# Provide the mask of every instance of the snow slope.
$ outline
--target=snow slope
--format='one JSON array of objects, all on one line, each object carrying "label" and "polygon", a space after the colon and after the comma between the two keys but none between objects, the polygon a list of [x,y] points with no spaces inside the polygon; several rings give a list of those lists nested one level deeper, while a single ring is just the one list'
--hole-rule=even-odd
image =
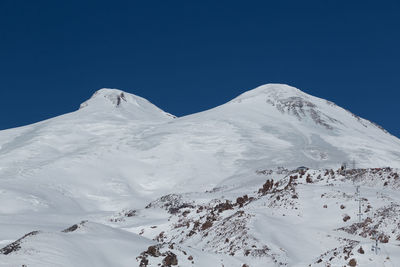
[{"label": "snow slope", "polygon": [[[188,193],[193,198],[209,203],[213,198],[224,199],[230,193],[233,201],[241,191],[250,193],[265,182],[265,177],[255,174],[257,170],[284,168],[291,170],[299,166],[306,166],[316,170],[338,168],[342,162],[356,161],[358,168],[387,167],[400,168],[400,140],[376,125],[330,102],[307,94],[288,85],[267,84],[247,92],[225,104],[209,110],[179,118],[163,111],[143,98],[115,89],[100,89],[76,111],[31,125],[0,132],[0,248],[34,230],[41,230],[40,234],[28,237],[26,241],[28,247],[8,255],[0,256],[0,264],[20,266],[22,261],[31,266],[46,266],[38,264],[46,259],[49,267],[56,261],[59,266],[130,266],[127,261],[137,264],[136,257],[154,243],[153,236],[139,233],[143,229],[150,229],[153,224],[171,231],[170,214],[149,211],[143,208],[161,196],[172,193]],[[301,224],[301,230],[288,233],[284,236],[276,236],[277,231],[289,222],[274,213],[265,212],[260,204],[251,209],[250,215],[261,219],[252,227],[259,245],[264,244],[274,248],[268,258],[271,265],[277,264],[274,259],[292,267],[306,254],[303,260],[309,263],[325,250],[312,241],[301,249],[297,240],[293,245],[285,239],[292,237],[299,240],[318,231],[318,225]],[[238,257],[229,256],[227,251],[217,254],[215,250],[203,251],[201,243],[190,240],[183,248],[170,250],[179,256],[186,250],[204,260],[204,265],[196,261],[197,266],[213,265],[216,261],[231,267],[248,262],[245,255]],[[126,210],[143,210],[143,216],[132,216],[131,227],[108,220]],[[87,233],[81,236],[76,233],[64,234],[61,230],[83,220],[89,220]],[[309,184],[304,192],[304,204],[316,199]],[[328,221],[322,226],[324,233],[340,226],[329,221],[331,217],[326,217]],[[336,248],[339,241],[330,242],[321,237],[327,248]],[[252,265],[264,267],[265,257],[260,261],[254,260]],[[89,241],[80,248],[72,244],[84,239]],[[80,250],[87,246],[95,247],[81,254]],[[272,226],[271,230],[264,230],[263,223]],[[310,207],[304,214],[309,214],[316,207]],[[116,244],[105,244],[112,237]],[[134,255],[124,256],[128,248]],[[110,247],[125,247],[117,252]],[[284,247],[287,254],[278,253]],[[125,237],[121,232],[132,232]],[[190,260],[186,260],[188,266],[193,266]],[[214,189],[215,193],[203,193]],[[77,261],[69,259],[73,254]],[[344,187],[353,185],[344,183]]]}]

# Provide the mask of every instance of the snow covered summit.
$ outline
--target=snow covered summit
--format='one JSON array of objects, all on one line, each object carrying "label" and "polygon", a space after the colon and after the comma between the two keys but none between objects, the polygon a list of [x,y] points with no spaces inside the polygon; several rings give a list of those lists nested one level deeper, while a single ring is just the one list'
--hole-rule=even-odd
[{"label": "snow covered summit", "polygon": [[287,114],[295,117],[300,121],[305,120],[304,124],[309,120],[319,125],[332,130],[346,124],[346,120],[361,125],[366,128],[371,127],[376,127],[385,132],[382,128],[366,120],[362,119],[348,111],[338,106],[332,102],[310,95],[294,87],[283,84],[266,84],[244,93],[229,102],[232,103],[240,103],[254,106],[258,106],[260,112],[268,110],[269,106],[275,107],[275,111],[279,111],[282,115]]},{"label": "snow covered summit", "polygon": [[[336,166],[340,162],[356,160],[360,166],[384,166],[389,165],[398,166],[400,155],[400,140],[370,121],[361,118],[329,101],[309,95],[291,86],[280,84],[268,84],[246,92],[229,102],[210,110],[182,118],[174,123],[181,124],[183,128],[190,122],[197,125],[206,124],[209,135],[224,126],[224,130],[218,133],[222,138],[221,146],[230,140],[229,144],[236,143],[242,157],[238,156],[236,162],[247,162],[243,165],[265,162],[270,166],[311,166],[316,168]],[[215,125],[215,130],[211,130],[210,124]]]},{"label": "snow covered summit", "polygon": [[174,118],[174,116],[163,111],[147,100],[145,98],[116,89],[103,88],[95,92],[91,98],[80,105],[80,110],[83,110],[93,112],[104,112],[108,113],[111,112],[123,115],[130,119],[136,119],[153,121],[157,121]]},{"label": "snow covered summit", "polygon": [[257,97],[264,96],[268,98],[273,98],[277,99],[285,97],[291,97],[296,96],[309,98],[309,95],[294,87],[290,86],[286,84],[276,84],[270,83],[272,84],[268,84],[262,85],[254,89],[245,92],[231,101],[235,102],[239,102],[246,99]]}]

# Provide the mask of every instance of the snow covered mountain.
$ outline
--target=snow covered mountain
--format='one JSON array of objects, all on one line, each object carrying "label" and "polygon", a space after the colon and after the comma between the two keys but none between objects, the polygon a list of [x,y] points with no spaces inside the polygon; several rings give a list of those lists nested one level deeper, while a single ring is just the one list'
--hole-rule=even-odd
[{"label": "snow covered mountain", "polygon": [[[179,118],[165,112],[141,97],[114,89],[100,89],[74,112],[31,125],[0,132],[0,248],[34,230],[42,231],[28,236],[15,245],[18,249],[6,254],[0,250],[0,266],[20,266],[26,264],[33,266],[142,266],[147,260],[152,267],[151,255],[158,259],[177,254],[181,266],[218,266],[224,262],[228,266],[240,266],[248,262],[252,266],[280,265],[306,266],[324,252],[317,243],[309,242],[309,248],[295,249],[302,235],[318,236],[326,246],[326,251],[337,248],[341,240],[325,241],[327,232],[347,226],[351,222],[335,221],[340,214],[332,213],[333,220],[322,224],[321,229],[316,225],[306,226],[302,224],[316,207],[307,203],[315,201],[312,191],[333,194],[334,190],[345,190],[347,195],[352,185],[345,179],[336,178],[316,179],[326,169],[338,169],[343,162],[355,161],[359,170],[390,167],[390,177],[394,177],[400,167],[400,140],[380,127],[330,102],[307,94],[295,88],[280,84],[267,84],[247,92],[227,103],[209,110]],[[211,225],[236,219],[250,233],[232,245],[250,250],[221,248],[225,240],[199,236],[197,229],[185,240],[173,228],[182,223],[207,223],[209,216]],[[233,202],[244,194],[253,195],[249,205],[228,206],[228,212],[245,212],[249,219],[222,216],[211,215],[211,211],[226,200]],[[290,236],[283,237],[264,230],[261,222],[274,226],[276,232],[282,223],[288,227],[294,222],[304,228],[292,233],[297,241],[286,241]],[[294,169],[300,166],[308,167],[311,182],[299,182],[300,190],[288,185]],[[169,211],[171,203],[186,205],[186,211],[192,212],[202,207],[204,218],[180,216],[181,205],[177,207],[178,215]],[[254,193],[265,183],[266,175],[279,183],[268,194]],[[288,205],[269,206],[265,203],[278,196],[287,200]],[[241,233],[241,229],[217,228],[222,236],[227,236],[229,231]],[[170,245],[178,240],[185,248],[166,248],[165,241]],[[304,192],[300,200],[292,200],[293,191]],[[251,239],[254,246],[268,249],[254,251],[248,245]],[[74,231],[59,232],[71,225],[77,225]],[[156,251],[146,252],[147,247],[158,243]],[[385,208],[384,204],[378,201],[367,205]],[[333,188],[325,187],[329,179],[335,180]],[[73,244],[80,243],[83,237],[86,241],[79,249]],[[397,196],[388,193],[387,197],[397,202]],[[152,239],[160,234],[161,227],[166,237]],[[391,188],[397,188],[397,182],[387,182]],[[196,260],[189,260],[185,254],[190,252]],[[354,249],[362,241],[353,239]],[[361,178],[360,183],[369,188],[377,184],[364,184]],[[259,218],[258,223],[251,223],[253,217]],[[136,255],[128,255],[128,246]],[[387,190],[381,184],[376,190]],[[299,223],[293,217],[304,217]],[[306,255],[300,264],[301,252]],[[317,207],[322,206],[318,195]],[[367,189],[370,195],[374,194],[373,189]],[[243,252],[241,256],[235,256],[239,251]],[[260,212],[266,205],[270,208]],[[111,238],[113,242],[104,245]],[[282,219],[282,214],[290,217]]]}]

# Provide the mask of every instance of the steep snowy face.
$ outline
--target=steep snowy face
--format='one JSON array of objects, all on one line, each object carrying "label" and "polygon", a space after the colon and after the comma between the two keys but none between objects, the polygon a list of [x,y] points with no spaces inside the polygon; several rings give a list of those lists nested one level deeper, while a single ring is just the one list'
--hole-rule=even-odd
[{"label": "steep snowy face", "polygon": [[260,113],[269,109],[265,106],[267,105],[272,106],[283,115],[290,115],[294,117],[299,121],[303,123],[312,122],[329,130],[332,130],[346,124],[346,121],[352,121],[366,128],[369,126],[385,131],[384,129],[366,120],[362,119],[348,111],[341,108],[332,102],[309,95],[296,88],[283,84],[267,84],[244,93],[233,100],[229,103],[240,103],[258,106]]},{"label": "steep snowy face", "polygon": [[338,122],[337,120],[323,113],[317,104],[321,104],[319,99],[306,94],[296,88],[287,85],[271,84],[261,86],[244,94],[232,101],[235,103],[250,101],[256,99],[263,100],[268,104],[273,106],[283,114],[289,114],[296,117],[299,121],[309,118],[315,123],[323,126],[328,129],[333,129],[333,126],[329,124]]},{"label": "steep snowy face", "polygon": [[107,89],[103,88],[94,93],[91,98],[80,105],[80,111],[88,112],[107,113],[113,113],[121,116],[125,116],[130,119],[157,121],[174,118],[176,117],[163,111],[144,98],[115,89]]}]

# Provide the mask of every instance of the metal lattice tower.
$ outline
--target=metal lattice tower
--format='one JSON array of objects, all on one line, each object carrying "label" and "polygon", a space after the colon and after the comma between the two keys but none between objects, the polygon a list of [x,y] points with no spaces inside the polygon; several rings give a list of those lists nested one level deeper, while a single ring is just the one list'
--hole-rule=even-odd
[{"label": "metal lattice tower", "polygon": [[[362,218],[362,203],[363,199],[361,196],[360,189],[360,185],[355,185],[355,180],[353,177],[352,181],[355,186],[355,201],[358,201],[358,211],[357,215],[358,217],[358,221],[361,222]],[[352,163],[352,170],[355,170],[355,161],[353,158],[351,165]],[[347,173],[345,170],[346,180],[347,178]],[[344,168],[346,168],[346,164],[344,162]]]},{"label": "metal lattice tower", "polygon": [[359,198],[358,200],[359,204],[359,211],[357,215],[358,215],[359,223],[360,223],[362,219],[362,214],[363,216],[361,209],[362,203],[361,205],[362,199],[363,198]]},{"label": "metal lattice tower", "polygon": [[362,204],[363,198],[361,196],[360,190],[360,186],[358,185],[356,186],[355,197],[355,201],[358,201],[358,206],[359,204],[358,211],[358,215],[357,213],[359,223],[360,223],[362,219],[362,214],[363,216],[362,212],[361,207],[362,209]]},{"label": "metal lattice tower", "polygon": [[378,239],[376,234],[375,237],[375,245],[372,245],[371,251],[373,251],[377,254],[376,255],[380,252],[379,251],[381,248],[378,247]]}]

